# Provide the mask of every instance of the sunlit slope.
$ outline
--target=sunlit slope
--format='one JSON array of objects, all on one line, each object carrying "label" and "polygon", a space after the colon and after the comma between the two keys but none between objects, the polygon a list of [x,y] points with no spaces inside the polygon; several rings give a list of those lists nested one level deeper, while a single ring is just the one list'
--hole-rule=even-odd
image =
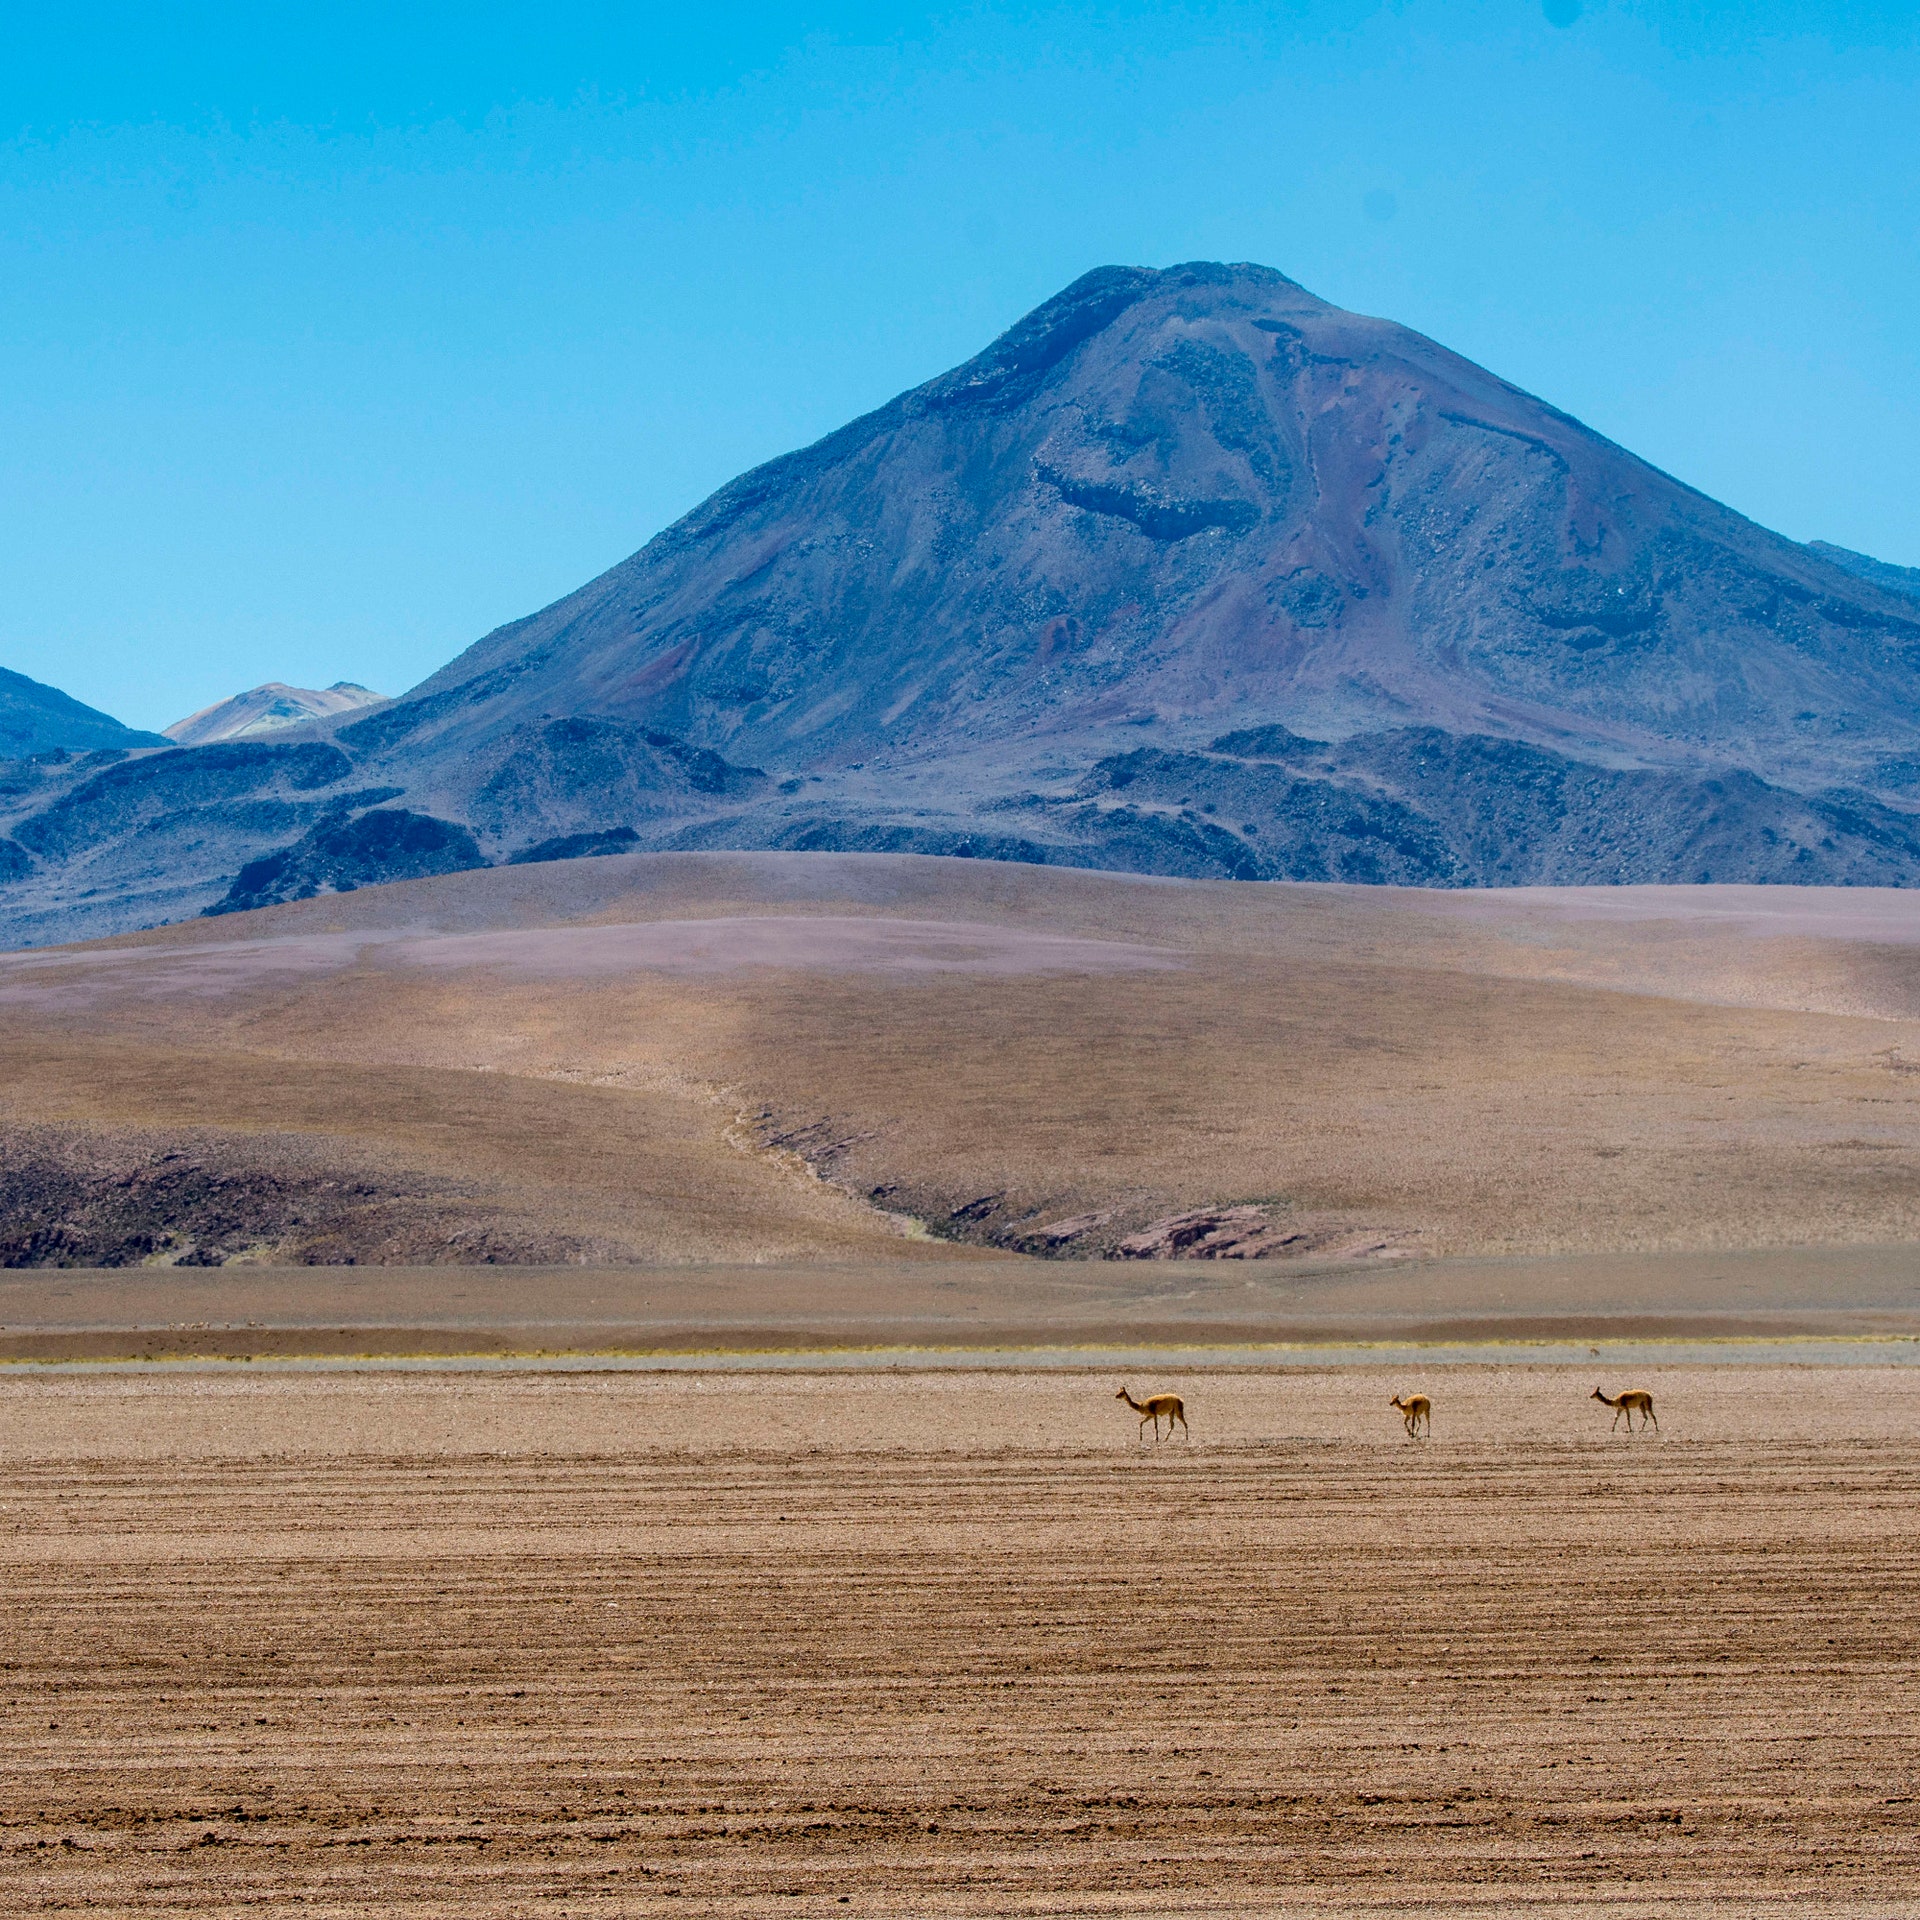
[{"label": "sunlit slope", "polygon": [[[1482,1251],[1886,1242],[1920,1233],[1920,898],[1902,893],[1670,888],[1461,895],[1329,886],[1233,886],[888,855],[639,855],[455,875],[0,962],[5,1121],[56,1195],[61,1176],[92,1194],[174,1149],[280,1197],[248,1226],[187,1217],[151,1255],[448,1259],[849,1258],[864,1248],[942,1257],[916,1233],[1023,1253],[1194,1252],[1347,1260]],[[353,1206],[323,1194],[334,1168],[369,1187]],[[17,1242],[33,1197],[12,1202]]]}]

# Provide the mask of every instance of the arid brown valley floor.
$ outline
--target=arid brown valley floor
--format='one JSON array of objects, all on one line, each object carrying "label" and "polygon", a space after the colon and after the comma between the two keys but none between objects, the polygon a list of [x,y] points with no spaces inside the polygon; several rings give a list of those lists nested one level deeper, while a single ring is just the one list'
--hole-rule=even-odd
[{"label": "arid brown valley floor", "polygon": [[[0,1266],[0,1352],[0,1914],[1189,1913],[1920,1914],[1920,1368],[1674,1364],[1606,1382],[1653,1388],[1663,1431],[1610,1435],[1586,1367],[1255,1368],[1136,1378],[1189,1394],[1193,1438],[1141,1447],[1104,1371],[525,1371],[513,1353],[825,1346],[1229,1346],[1288,1339],[1881,1338],[1920,1326],[1920,894],[1707,888],[1468,894],[1193,883],[879,856],[628,856],[451,876],[0,961]],[[351,1352],[504,1356],[499,1371],[273,1372],[291,1356]],[[235,1355],[225,1369],[55,1373],[31,1362]],[[1432,1442],[1407,1442],[1386,1400],[1412,1387],[1435,1395]]]},{"label": "arid brown valley floor", "polygon": [[[1241,1371],[1155,1378],[1187,1394],[1193,1439],[1142,1447],[1105,1374],[15,1375],[0,1384],[1,1912],[441,1915],[1211,1913],[1920,1913],[1920,1398],[1907,1368],[1650,1368],[1661,1434],[1610,1435],[1584,1368]],[[1407,1443],[1385,1399],[1416,1383],[1436,1398],[1432,1443]]]}]

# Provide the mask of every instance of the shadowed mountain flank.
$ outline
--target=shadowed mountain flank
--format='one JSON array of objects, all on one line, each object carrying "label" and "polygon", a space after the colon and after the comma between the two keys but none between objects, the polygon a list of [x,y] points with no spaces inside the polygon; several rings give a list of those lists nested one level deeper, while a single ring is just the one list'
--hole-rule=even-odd
[{"label": "shadowed mountain flank", "polygon": [[161,736],[136,730],[54,688],[8,669],[0,668],[0,760],[164,745]]},{"label": "shadowed mountain flank", "polygon": [[1817,541],[1809,543],[1809,548],[1852,575],[1920,601],[1920,568],[1897,566],[1828,542]]},{"label": "shadowed mountain flank", "polygon": [[348,893],[365,886],[475,869],[487,864],[467,829],[404,809],[374,808],[356,816],[325,819],[290,847],[251,862],[241,870],[226,898],[206,911],[210,914],[241,911],[325,893]]},{"label": "shadowed mountain flank", "polygon": [[[1775,536],[1651,467],[1559,411],[1408,329],[1337,309],[1270,268],[1204,264],[1089,273],[965,364],[727,486],[622,564],[542,612],[500,628],[397,702],[297,730],[341,755],[339,806],[370,789],[463,833],[494,863],[637,847],[907,851],[1193,876],[1356,879],[1447,886],[1533,880],[1913,882],[1920,850],[1908,811],[1920,783],[1920,607],[1901,569]],[[134,837],[105,823],[83,851],[85,887],[33,845],[71,795],[47,784],[0,815],[29,864],[1,883],[0,916],[16,944],[131,927],[225,902],[242,865],[285,850],[320,823],[237,799],[158,886]]]}]

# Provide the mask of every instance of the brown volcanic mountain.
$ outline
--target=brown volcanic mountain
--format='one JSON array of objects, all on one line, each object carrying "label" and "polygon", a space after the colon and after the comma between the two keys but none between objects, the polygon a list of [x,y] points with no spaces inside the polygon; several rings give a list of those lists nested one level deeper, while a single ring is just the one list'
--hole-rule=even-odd
[{"label": "brown volcanic mountain", "polygon": [[397,703],[216,761],[167,756],[41,782],[16,803],[9,910],[16,939],[48,939],[490,860],[679,846],[915,850],[1186,874],[1463,884],[1723,880],[1911,883],[1920,879],[1920,831],[1905,796],[1920,783],[1920,606],[1895,584],[1763,530],[1407,328],[1337,310],[1269,268],[1204,264],[1090,273],[966,364],[724,489],[623,564],[547,610],[493,633]]},{"label": "brown volcanic mountain", "polygon": [[1256,718],[1327,738],[1415,722],[1638,764],[1746,770],[1807,786],[1865,779],[1879,756],[1913,747],[1920,622],[1910,601],[1740,518],[1507,383],[1403,327],[1341,311],[1264,267],[1197,266],[1090,273],[970,362],[804,450],[744,476],[622,565],[544,612],[488,636],[360,734],[425,759],[487,747],[540,712],[592,713],[671,731],[736,759],[802,772],[886,759],[1089,754],[1118,739],[1194,745]]}]

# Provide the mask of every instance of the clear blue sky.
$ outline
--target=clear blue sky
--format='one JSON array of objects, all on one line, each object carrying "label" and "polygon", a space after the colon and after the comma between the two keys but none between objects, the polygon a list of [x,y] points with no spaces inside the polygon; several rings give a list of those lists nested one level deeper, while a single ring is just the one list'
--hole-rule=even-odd
[{"label": "clear blue sky", "polygon": [[953,4],[408,6],[401,0],[103,6],[81,0],[9,12],[0,109],[0,661],[148,727],[267,678],[403,690],[488,628],[543,604],[620,558],[727,478],[948,366],[1091,265],[1210,257],[1268,262],[1333,300],[1428,331],[1768,525],[1920,565],[1920,7],[1915,0],[1267,0],[1267,4]]}]

